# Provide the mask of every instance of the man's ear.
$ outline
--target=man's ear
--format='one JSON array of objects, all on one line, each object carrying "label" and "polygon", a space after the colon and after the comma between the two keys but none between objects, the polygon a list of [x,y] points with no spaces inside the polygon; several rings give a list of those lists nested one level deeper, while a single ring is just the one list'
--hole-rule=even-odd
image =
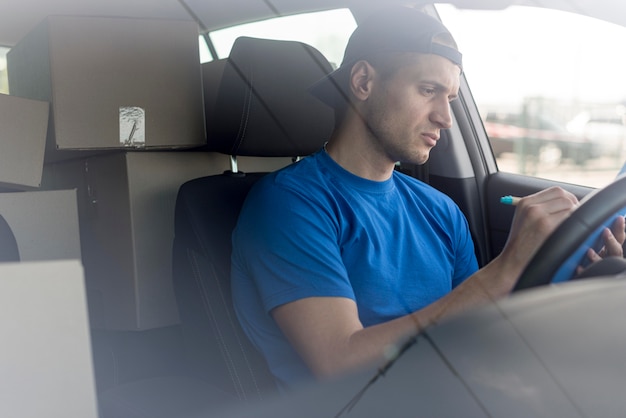
[{"label": "man's ear", "polygon": [[373,76],[374,76],[375,70],[367,61],[361,60],[354,64],[352,67],[350,78],[350,86],[352,93],[357,100],[364,101],[368,99],[371,92]]}]

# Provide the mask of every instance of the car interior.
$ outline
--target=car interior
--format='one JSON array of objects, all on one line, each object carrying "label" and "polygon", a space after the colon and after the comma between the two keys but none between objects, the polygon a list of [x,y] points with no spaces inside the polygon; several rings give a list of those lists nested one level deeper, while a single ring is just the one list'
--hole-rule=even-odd
[{"label": "car interior", "polygon": [[[303,416],[315,416],[316,403],[325,398],[337,413],[358,389],[384,376],[386,368],[366,368],[344,385],[315,386],[280,407],[282,398],[262,356],[245,336],[234,313],[230,292],[230,237],[247,192],[262,175],[296,162],[322,148],[334,126],[334,112],[308,93],[308,88],[339,65],[317,47],[305,41],[236,34],[227,55],[220,56],[212,32],[283,16],[311,14],[335,9],[348,10],[356,23],[387,1],[234,1],[227,5],[208,0],[181,0],[92,2],[12,1],[0,16],[0,45],[6,52],[6,83],[0,79],[0,112],[22,106],[18,116],[0,125],[0,165],[20,161],[17,179],[0,172],[0,276],[3,266],[75,258],[84,266],[93,378],[99,418],[289,416],[298,407]],[[547,246],[520,281],[519,290],[548,284],[556,273],[615,213],[623,213],[625,181],[617,181],[605,190],[595,186],[500,169],[504,164],[494,153],[467,72],[461,76],[460,99],[451,103],[454,125],[443,133],[428,162],[421,166],[399,163],[396,169],[420,179],[451,197],[467,218],[480,267],[502,252],[516,208],[500,204],[501,196],[525,196],[557,184],[589,203]],[[626,26],[626,16],[607,12],[613,5],[588,1],[530,1],[498,3],[476,0],[471,5],[454,2],[460,11],[505,9],[511,3],[582,12]],[[402,364],[429,368],[426,360],[435,358],[432,369],[447,376],[425,392],[450,386],[462,398],[470,385],[449,378],[450,366],[437,350],[446,338],[443,331],[423,341]],[[586,277],[620,275],[626,270],[621,259],[598,271],[589,269]],[[416,1],[414,6],[441,18],[435,3]],[[504,416],[487,406],[472,411],[466,416]],[[14,128],[12,122],[45,128],[45,133]],[[391,385],[371,391],[381,398],[390,397]],[[613,180],[623,161],[605,170]],[[64,405],[53,405],[53,416],[64,416]],[[200,63],[203,45],[212,58]],[[511,160],[523,158],[508,151],[502,157]],[[21,169],[40,178],[33,182]],[[394,359],[416,342],[412,340]],[[479,327],[471,316],[466,323]],[[481,401],[467,400],[474,407]]]}]

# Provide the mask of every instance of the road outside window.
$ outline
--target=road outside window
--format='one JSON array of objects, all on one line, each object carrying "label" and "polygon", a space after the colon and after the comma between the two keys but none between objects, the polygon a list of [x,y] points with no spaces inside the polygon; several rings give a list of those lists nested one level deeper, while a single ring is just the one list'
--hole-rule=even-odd
[{"label": "road outside window", "polygon": [[626,73],[626,59],[618,53],[626,43],[626,28],[606,22],[566,12],[518,6],[496,11],[459,10],[450,5],[438,5],[437,9],[443,21],[454,35],[464,56],[465,74],[480,111],[501,171],[519,173],[600,188],[613,180],[626,158],[626,85],[620,82]]}]

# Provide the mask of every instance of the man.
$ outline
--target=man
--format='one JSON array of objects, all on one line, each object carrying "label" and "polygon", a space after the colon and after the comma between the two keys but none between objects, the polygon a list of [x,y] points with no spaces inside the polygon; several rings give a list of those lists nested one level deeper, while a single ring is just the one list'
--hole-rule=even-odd
[{"label": "man", "polygon": [[[451,35],[440,22],[412,9],[395,8],[371,17],[356,29],[347,46],[341,68],[311,88],[313,94],[337,110],[336,128],[324,149],[294,165],[264,177],[249,195],[233,235],[232,287],[236,311],[246,333],[265,356],[279,383],[289,386],[309,376],[331,376],[382,357],[387,347],[444,317],[508,294],[531,256],[547,236],[578,205],[576,197],[557,187],[523,198],[517,208],[508,242],[500,255],[479,271],[467,222],[456,205],[447,196],[414,179],[394,171],[396,161],[424,164],[443,130],[452,127],[450,104],[458,95],[462,60]],[[614,251],[625,238],[607,234],[607,242]]]}]

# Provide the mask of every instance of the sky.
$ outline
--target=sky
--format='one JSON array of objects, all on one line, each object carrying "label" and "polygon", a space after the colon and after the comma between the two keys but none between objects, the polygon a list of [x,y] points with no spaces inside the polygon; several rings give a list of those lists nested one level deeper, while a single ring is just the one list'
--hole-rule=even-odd
[{"label": "sky", "polygon": [[[540,95],[564,99],[575,99],[585,101],[620,101],[626,99],[626,55],[622,52],[626,43],[626,28],[575,14],[535,8],[513,7],[498,12],[462,10],[440,5],[438,9],[442,19],[454,36],[464,56],[465,72],[472,90],[479,92],[484,101],[500,101],[517,95]],[[499,35],[509,32],[512,36]]]}]

